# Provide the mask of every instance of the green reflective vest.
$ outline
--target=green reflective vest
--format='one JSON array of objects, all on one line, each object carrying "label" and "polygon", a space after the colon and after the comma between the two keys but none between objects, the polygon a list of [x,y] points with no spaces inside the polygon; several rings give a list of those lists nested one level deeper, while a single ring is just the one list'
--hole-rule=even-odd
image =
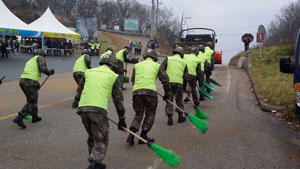
[{"label": "green reflective vest", "polygon": [[112,52],[113,51],[109,50],[107,51],[100,56],[100,61],[105,55],[110,54],[111,56]]},{"label": "green reflective vest", "polygon": [[96,43],[95,45],[96,49],[100,49],[100,43]]},{"label": "green reflective vest", "polygon": [[196,72],[198,64],[200,63],[199,60],[195,54],[191,53],[192,54],[186,54],[184,55],[184,59],[183,59],[186,63],[188,67],[188,71],[190,75],[197,76],[197,72]]},{"label": "green reflective vest", "polygon": [[201,71],[204,72],[205,68],[206,57],[204,53],[201,51],[199,51],[198,58],[201,64]]},{"label": "green reflective vest", "polygon": [[146,60],[139,63],[135,65],[134,70],[135,68],[135,79],[134,83],[133,90],[134,91],[141,89],[149,89],[155,91],[156,91],[156,82],[160,66],[161,65],[155,62],[150,58],[147,58]]},{"label": "green reflective vest", "polygon": [[73,73],[76,72],[85,72],[88,68],[85,62],[85,54],[84,54],[78,58],[75,63],[73,69]]},{"label": "green reflective vest", "polygon": [[125,58],[124,57],[124,51],[127,49],[123,49],[121,50],[116,54],[116,58],[122,62],[124,62]]},{"label": "green reflective vest", "polygon": [[84,88],[81,95],[79,106],[80,107],[90,106],[102,108],[106,110],[108,109],[108,105],[110,97],[112,92],[113,86],[118,76],[118,75],[113,72],[107,65],[102,65],[104,66],[99,66],[98,68],[88,69],[85,73],[85,81]]},{"label": "green reflective vest", "polygon": [[211,48],[210,50],[210,47],[206,46],[205,49],[205,53],[204,53],[206,57],[206,61],[210,64],[211,64],[212,54],[213,56],[214,52]]},{"label": "green reflective vest", "polygon": [[35,56],[28,61],[27,62],[25,66],[24,70],[21,76],[21,78],[31,79],[34,80],[39,81],[41,77],[41,73],[38,66],[37,59],[37,58],[41,56],[37,55]]},{"label": "green reflective vest", "polygon": [[183,60],[179,54],[176,54],[176,55],[168,57],[167,68],[166,72],[169,78],[170,83],[174,83],[183,84],[183,78],[184,70],[186,66],[186,64],[184,60]]}]

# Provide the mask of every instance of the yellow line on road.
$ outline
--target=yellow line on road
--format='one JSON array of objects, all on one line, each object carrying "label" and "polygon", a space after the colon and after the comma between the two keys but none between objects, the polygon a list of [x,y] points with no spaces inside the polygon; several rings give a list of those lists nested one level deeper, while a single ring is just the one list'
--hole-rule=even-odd
[{"label": "yellow line on road", "polygon": [[[70,97],[68,98],[67,98],[53,102],[48,104],[39,106],[38,108],[40,109],[52,106],[53,105],[67,101],[74,99],[72,98],[74,97]],[[13,113],[15,114],[11,114],[6,116],[0,117],[0,121],[3,120],[4,120],[11,117],[17,116],[18,113]]]}]

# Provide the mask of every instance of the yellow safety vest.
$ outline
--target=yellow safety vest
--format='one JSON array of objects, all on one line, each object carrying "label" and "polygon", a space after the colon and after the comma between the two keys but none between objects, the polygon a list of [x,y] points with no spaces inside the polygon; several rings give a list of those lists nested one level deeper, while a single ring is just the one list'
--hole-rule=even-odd
[{"label": "yellow safety vest", "polygon": [[134,70],[135,68],[135,80],[133,90],[134,91],[141,89],[149,89],[155,91],[156,91],[156,82],[159,71],[160,65],[152,60],[151,58],[147,58],[147,59],[135,65]]},{"label": "yellow safety vest", "polygon": [[107,65],[104,65],[97,68],[90,69],[85,72],[85,83],[84,88],[81,95],[79,106],[80,107],[90,106],[102,108],[106,110],[108,109],[108,105],[110,97],[111,97],[113,86],[118,76],[118,75],[113,72]]},{"label": "yellow safety vest", "polygon": [[205,71],[205,66],[206,58],[205,54],[201,51],[199,51],[198,58],[201,64],[201,71],[205,72],[203,71]]},{"label": "yellow safety vest", "polygon": [[[37,59],[37,58],[41,56],[37,55],[35,56],[28,61],[27,62],[25,66],[24,70],[21,76],[21,78],[31,79],[34,80],[39,81],[41,77],[41,73],[38,66]],[[43,57],[42,55],[41,57]]]},{"label": "yellow safety vest", "polygon": [[127,49],[123,49],[121,50],[116,54],[116,58],[122,62],[124,62],[125,58],[124,57],[124,51]]},{"label": "yellow safety vest", "polygon": [[179,54],[176,54],[176,55],[168,57],[167,68],[166,72],[169,78],[169,80],[172,84],[173,83],[183,84],[183,78],[184,70],[186,66],[186,64],[184,60],[183,60]]},{"label": "yellow safety vest", "polygon": [[214,52],[211,48],[210,50],[210,47],[206,46],[205,48],[205,52],[204,55],[205,53],[207,63],[211,64],[212,54],[213,56]]},{"label": "yellow safety vest", "polygon": [[186,54],[184,55],[184,59],[183,59],[186,63],[188,67],[188,71],[190,75],[197,76],[197,71],[196,73],[197,67],[200,62],[196,55],[192,53],[190,54]]},{"label": "yellow safety vest", "polygon": [[78,58],[75,63],[73,69],[73,73],[76,72],[85,72],[88,68],[85,62],[85,54],[84,54]]}]

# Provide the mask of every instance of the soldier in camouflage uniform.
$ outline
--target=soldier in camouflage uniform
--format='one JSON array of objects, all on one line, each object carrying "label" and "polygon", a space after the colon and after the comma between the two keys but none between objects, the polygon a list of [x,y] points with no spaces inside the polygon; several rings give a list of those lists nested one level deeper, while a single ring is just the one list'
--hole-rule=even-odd
[{"label": "soldier in camouflage uniform", "polygon": [[[157,55],[155,51],[156,50],[148,49],[145,54],[144,57],[145,60],[135,65],[132,75],[133,93],[133,107],[136,113],[131,125],[130,130],[133,132],[137,132],[141,126],[142,120],[143,122],[141,136],[143,138],[149,142],[154,142],[154,139],[147,136],[147,134],[151,129],[154,123],[158,100],[156,92],[156,83],[157,77],[161,81],[164,87],[165,91],[169,91],[169,81],[167,76],[165,70],[160,68],[160,66],[157,62]],[[134,136],[130,133],[127,140],[132,146],[134,143]],[[145,143],[139,140],[139,144],[143,144]],[[145,113],[145,119],[143,117]]]},{"label": "soldier in camouflage uniform", "polygon": [[[205,54],[204,56],[205,50],[205,49],[204,45],[199,45],[199,52],[198,56],[201,66],[201,71],[200,75],[198,79],[199,87],[203,88],[204,90],[204,83],[203,85],[205,74],[205,66],[207,62],[206,61]],[[200,98],[199,100],[201,101],[205,100],[205,99],[202,93],[200,93]]]},{"label": "soldier in camouflage uniform", "polygon": [[121,85],[123,90],[127,90],[123,87],[123,82],[124,72],[128,72],[126,71],[128,70],[124,69],[124,65],[123,64],[124,62],[128,62],[128,60],[127,56],[130,52],[130,48],[129,46],[125,46],[123,49],[116,53],[116,57],[118,61],[118,66],[117,73],[120,77],[119,80],[121,81],[122,85]]},{"label": "soldier in camouflage uniform", "polygon": [[[206,58],[206,62],[207,60],[205,67],[206,80],[209,84],[210,82],[210,76],[212,75],[213,65],[213,57],[214,53],[213,46],[211,42],[208,42],[206,45],[205,49],[205,53],[204,54]],[[207,90],[206,88],[207,92],[210,92],[210,89],[207,88]]]},{"label": "soldier in camouflage uniform", "polygon": [[[84,75],[84,73],[86,70],[91,68],[91,57],[88,51],[88,50],[85,49],[82,54],[76,61],[73,68],[73,77],[77,84],[78,86],[81,80]],[[77,103],[75,99],[72,105],[73,108],[77,108],[78,106],[78,101]]]},{"label": "soldier in camouflage uniform", "polygon": [[123,103],[123,95],[121,89],[121,84],[119,79],[118,81],[119,76],[112,71],[118,69],[118,64],[116,59],[114,55],[106,55],[100,60],[100,67],[87,70],[78,87],[77,92],[75,98],[78,102],[80,99],[79,106],[77,113],[81,116],[84,125],[89,135],[87,142],[88,146],[89,155],[89,159],[90,164],[88,169],[105,169],[106,165],[102,163],[106,153],[108,147],[109,125],[107,115],[108,103],[111,94],[119,117],[119,122],[118,126],[119,130],[123,129],[120,127],[126,127],[125,116],[124,118],[125,110]]},{"label": "soldier in camouflage uniform", "polygon": [[[199,52],[198,48],[194,47],[191,47],[190,50],[190,54],[185,54],[183,60],[187,63],[189,74],[189,79],[188,81],[184,81],[183,88],[184,91],[186,91],[187,83],[190,86],[193,100],[195,106],[199,106],[200,103],[197,94],[197,81],[199,78],[201,74],[201,67],[199,59],[197,56]],[[191,94],[187,92],[188,97]]]},{"label": "soldier in camouflage uniform", "polygon": [[23,118],[29,114],[32,116],[32,123],[40,122],[43,119],[38,116],[38,109],[37,105],[38,101],[38,91],[40,87],[39,81],[41,77],[41,72],[49,76],[54,74],[54,69],[48,70],[45,60],[46,53],[42,50],[38,50],[35,54],[35,56],[28,61],[25,66],[23,74],[22,74],[20,79],[19,84],[26,97],[27,101],[27,102],[20,112],[19,111],[18,116],[12,121],[22,128],[26,128],[26,126],[23,122]]},{"label": "soldier in camouflage uniform", "polygon": [[[182,101],[183,93],[183,81],[188,81],[188,77],[189,77],[187,64],[185,62],[182,58],[184,57],[184,49],[181,47],[177,47],[173,52],[173,56],[170,56],[165,59],[161,65],[162,69],[167,71],[166,72],[168,76],[171,88],[170,87],[170,92],[168,95],[168,100],[173,101],[175,95],[175,97],[176,103],[179,108],[184,109],[184,106]],[[169,103],[167,102],[165,107],[166,115],[168,116],[168,120],[167,124],[171,126],[172,124],[173,126],[173,121],[172,117],[174,113],[173,110],[173,106]],[[183,116],[183,112],[180,111],[176,109],[178,113],[178,123],[182,123],[186,121],[186,117]]]}]

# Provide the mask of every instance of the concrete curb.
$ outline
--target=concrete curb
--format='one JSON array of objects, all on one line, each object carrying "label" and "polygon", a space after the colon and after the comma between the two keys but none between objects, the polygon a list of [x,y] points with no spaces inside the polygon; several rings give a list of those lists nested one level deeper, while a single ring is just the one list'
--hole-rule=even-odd
[{"label": "concrete curb", "polygon": [[286,108],[282,106],[271,105],[264,102],[264,98],[260,95],[259,94],[257,91],[255,84],[255,80],[253,78],[251,73],[249,69],[247,70],[246,70],[248,74],[251,84],[253,88],[253,91],[258,102],[260,107],[261,107],[261,110],[266,112],[270,112],[274,113],[275,112],[282,111],[286,110]]},{"label": "concrete curb", "polygon": [[[242,63],[242,68],[246,70],[248,74],[249,80],[250,78],[251,85],[253,88],[253,93],[254,93],[258,103],[261,108],[261,110],[266,112],[270,112],[274,113],[275,112],[282,111],[286,110],[286,108],[282,106],[271,105],[266,103],[265,103],[264,99],[258,92],[256,87],[256,83],[253,77],[253,76],[250,71],[251,65],[251,61],[250,59],[251,55],[245,58],[243,65]],[[237,64],[236,65],[237,67]]]}]

